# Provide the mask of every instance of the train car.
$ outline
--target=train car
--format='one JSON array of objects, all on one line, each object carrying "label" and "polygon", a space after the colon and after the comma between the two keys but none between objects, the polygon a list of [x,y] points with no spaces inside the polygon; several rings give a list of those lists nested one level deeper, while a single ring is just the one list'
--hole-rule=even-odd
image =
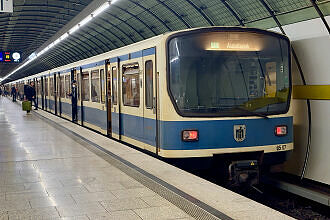
[{"label": "train car", "polygon": [[37,80],[41,85],[39,99],[44,101],[44,109],[65,118],[72,120],[73,111],[70,94],[73,80],[77,80],[78,92],[76,113],[79,119],[75,122],[113,138],[126,142],[165,158],[193,158],[218,159],[228,172],[228,177],[235,182],[255,181],[258,175],[259,166],[268,167],[285,162],[289,152],[293,150],[293,119],[290,113],[291,85],[291,65],[290,42],[286,36],[276,33],[252,28],[230,27],[206,27],[168,33],[121,48],[39,74]]}]

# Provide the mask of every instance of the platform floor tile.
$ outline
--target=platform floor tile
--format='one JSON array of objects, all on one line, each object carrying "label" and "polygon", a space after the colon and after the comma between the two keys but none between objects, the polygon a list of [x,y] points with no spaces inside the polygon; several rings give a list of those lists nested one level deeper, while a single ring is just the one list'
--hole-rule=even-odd
[{"label": "platform floor tile", "polygon": [[187,214],[178,208],[172,205],[173,206],[159,207],[154,207],[139,209],[135,209],[134,212],[138,214],[143,220],[150,220],[159,219],[157,220],[174,219],[190,217]]},{"label": "platform floor tile", "polygon": [[101,220],[141,220],[141,219],[136,213],[131,210],[127,210],[123,211],[117,211],[109,213],[105,213],[93,215],[87,215],[90,219]]},{"label": "platform floor tile", "polygon": [[[0,96],[0,219],[73,219],[77,220],[84,219],[109,219],[124,220],[159,219],[184,218],[189,217],[185,213],[150,190],[143,185],[95,154],[88,150],[82,145],[65,134],[32,114],[28,115],[19,108],[21,107]],[[151,214],[157,210],[157,216]]]}]

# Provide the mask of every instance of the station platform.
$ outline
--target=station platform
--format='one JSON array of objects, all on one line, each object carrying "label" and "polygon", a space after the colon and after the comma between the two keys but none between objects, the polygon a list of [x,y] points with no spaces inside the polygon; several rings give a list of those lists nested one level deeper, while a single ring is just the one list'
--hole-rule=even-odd
[{"label": "station platform", "polygon": [[146,154],[49,113],[40,110],[27,114],[21,110],[21,106],[12,102],[8,98],[0,97],[0,219],[140,219],[255,219],[292,219],[292,218],[270,208],[246,198],[175,167]]}]

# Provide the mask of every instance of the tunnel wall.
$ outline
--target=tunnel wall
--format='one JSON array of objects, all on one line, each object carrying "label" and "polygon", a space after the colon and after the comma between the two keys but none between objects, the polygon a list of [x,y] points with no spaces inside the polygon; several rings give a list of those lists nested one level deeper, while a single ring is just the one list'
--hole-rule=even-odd
[{"label": "tunnel wall", "polygon": [[[330,85],[330,37],[320,18],[284,26],[284,29],[291,40],[302,68],[306,81],[307,85]],[[312,138],[310,155],[305,175],[306,178],[330,185],[330,100],[311,100],[312,120]],[[294,143],[295,149],[289,160],[285,165],[285,171],[296,175],[300,176],[304,161],[306,149],[308,129],[307,107],[306,100],[293,99],[292,105],[294,114]],[[293,85],[303,85],[296,63],[293,61]],[[330,24],[330,15],[326,19]],[[278,31],[277,28],[272,30]]]}]

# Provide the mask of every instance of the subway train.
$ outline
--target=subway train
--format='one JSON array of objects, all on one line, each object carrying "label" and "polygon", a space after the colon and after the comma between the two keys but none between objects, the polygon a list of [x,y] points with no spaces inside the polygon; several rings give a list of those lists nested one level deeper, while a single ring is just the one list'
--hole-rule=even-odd
[{"label": "subway train", "polygon": [[[286,36],[273,32],[253,28],[233,27],[206,27],[170,32],[99,55],[21,79],[11,83],[17,84],[19,91],[23,92],[24,83],[35,82],[39,108],[72,121],[73,109],[71,103],[72,80],[77,80],[78,95],[77,114],[79,119],[74,122],[117,140],[130,144],[163,158],[175,158],[184,161],[197,158],[216,161],[223,166],[227,176],[234,183],[257,183],[261,167],[269,169],[275,165],[282,164],[293,149],[293,117],[290,110],[291,90],[291,60],[290,41]],[[204,166],[199,161],[195,166]]]}]

